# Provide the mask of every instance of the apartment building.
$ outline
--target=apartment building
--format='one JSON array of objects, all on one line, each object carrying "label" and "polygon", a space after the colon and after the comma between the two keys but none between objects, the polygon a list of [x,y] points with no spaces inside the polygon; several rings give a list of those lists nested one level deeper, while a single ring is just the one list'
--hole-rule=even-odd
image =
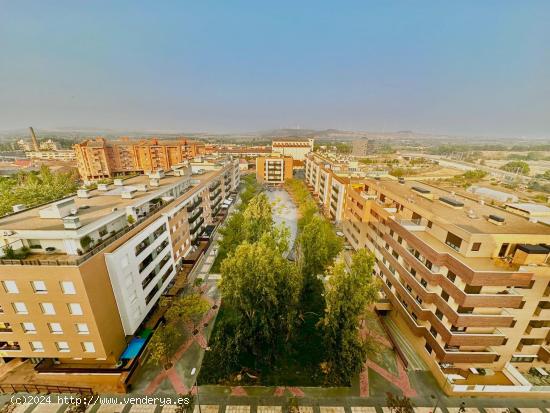
[{"label": "apartment building", "polygon": [[342,223],[345,200],[346,188],[350,181],[350,176],[340,175],[341,170],[338,164],[326,158],[319,154],[309,154],[305,160],[305,178],[306,182],[319,204],[326,217],[338,223]]},{"label": "apartment building", "polygon": [[305,159],[306,155],[314,150],[314,139],[286,138],[288,139],[276,139],[272,140],[272,153],[279,154],[285,156],[291,156],[294,161],[303,162]]},{"label": "apartment building", "polygon": [[[550,268],[548,264],[550,249],[550,227],[502,209],[490,206],[473,198],[460,197],[451,192],[423,183],[405,181],[364,179],[346,186],[345,204],[342,227],[348,241],[354,249],[366,247],[376,255],[375,271],[382,281],[382,297],[389,302],[392,316],[411,336],[410,344],[421,354],[441,383],[451,381],[456,384],[490,384],[492,379],[499,384],[516,382],[517,372],[525,372],[533,367],[550,366]],[[315,182],[323,180],[324,168],[309,167],[309,184],[312,191],[316,190]],[[485,378],[476,380],[477,374]]]},{"label": "apartment building", "polygon": [[159,171],[126,179],[116,179],[113,185],[99,184],[94,190],[79,190],[77,195],[31,209],[17,208],[19,212],[0,218],[0,241],[4,247],[0,253],[0,357],[50,358],[71,366],[88,363],[113,365],[126,346],[126,336],[134,334],[176,276],[178,268],[187,255],[191,253],[205,228],[216,223],[223,200],[236,191],[240,180],[238,161],[225,160],[220,162],[219,169],[192,175],[190,168],[181,168],[164,173]]},{"label": "apartment building", "polygon": [[123,139],[116,141],[108,141],[101,137],[93,140],[87,140],[74,146],[79,173],[84,180],[95,180],[103,178],[110,178],[115,176],[138,172],[139,173],[161,170],[166,171],[188,159],[191,159],[205,152],[205,147],[202,143],[185,140],[175,141],[161,141],[157,139],[134,141]]},{"label": "apartment building", "polygon": [[293,178],[293,158],[289,156],[279,156],[275,154],[271,156],[261,156],[256,158],[256,177],[259,182],[270,184],[281,184],[285,182],[285,180]]}]

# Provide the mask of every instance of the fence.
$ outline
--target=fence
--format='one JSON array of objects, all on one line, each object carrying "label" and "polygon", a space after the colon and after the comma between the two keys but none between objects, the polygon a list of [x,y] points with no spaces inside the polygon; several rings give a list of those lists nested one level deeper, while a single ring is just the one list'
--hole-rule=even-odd
[{"label": "fence", "polygon": [[51,393],[65,393],[85,395],[92,395],[93,393],[92,388],[86,387],[61,386],[53,385],[27,384],[0,384],[0,393],[6,394],[13,393]]}]

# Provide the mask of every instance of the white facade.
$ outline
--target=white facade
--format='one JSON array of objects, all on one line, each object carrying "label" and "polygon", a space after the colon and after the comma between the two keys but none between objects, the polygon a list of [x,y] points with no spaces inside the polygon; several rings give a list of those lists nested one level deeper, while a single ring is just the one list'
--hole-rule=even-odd
[{"label": "white facade", "polygon": [[291,156],[295,160],[304,161],[308,153],[313,152],[314,146],[314,139],[301,140],[297,139],[298,140],[272,140],[272,152],[280,154],[286,156]]},{"label": "white facade", "polygon": [[111,282],[125,333],[129,335],[134,334],[148,313],[156,303],[176,273],[172,254],[173,250],[169,234],[167,217],[164,215],[111,253],[106,253],[105,258]]}]

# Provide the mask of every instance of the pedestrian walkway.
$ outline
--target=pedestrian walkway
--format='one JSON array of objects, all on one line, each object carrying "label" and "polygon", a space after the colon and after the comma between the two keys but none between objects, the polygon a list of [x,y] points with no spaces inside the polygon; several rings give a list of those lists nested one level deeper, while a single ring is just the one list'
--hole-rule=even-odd
[{"label": "pedestrian walkway", "polygon": [[421,370],[425,371],[429,370],[426,364],[411,345],[398,327],[393,320],[389,317],[383,317],[383,321],[387,327],[393,339],[404,355],[407,360],[409,370]]},{"label": "pedestrian walkway", "polygon": [[[231,404],[202,404],[194,406],[194,413],[286,413],[289,405],[269,405],[263,404],[257,405],[229,403]],[[95,404],[87,408],[86,413],[176,413],[178,406],[173,404],[163,406],[152,404],[130,404],[117,403],[113,404]],[[314,406],[298,404],[299,413],[391,413],[390,408],[381,405],[371,406],[353,406],[349,407],[337,405],[314,405]],[[522,407],[518,408],[510,407],[465,407],[464,413],[505,413],[510,412],[517,413],[550,413],[549,408]],[[14,413],[65,413],[70,406],[61,404],[23,404],[15,406]],[[460,407],[437,407],[434,411],[434,405],[430,406],[420,406],[412,408],[415,413],[456,413],[460,412]]]}]

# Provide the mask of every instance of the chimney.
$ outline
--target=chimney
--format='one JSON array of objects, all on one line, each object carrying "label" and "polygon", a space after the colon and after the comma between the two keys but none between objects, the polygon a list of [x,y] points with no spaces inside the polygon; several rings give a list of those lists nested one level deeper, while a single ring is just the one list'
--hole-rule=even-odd
[{"label": "chimney", "polygon": [[33,147],[34,152],[39,150],[39,148],[37,140],[33,127],[29,127],[29,131],[30,130]]}]

